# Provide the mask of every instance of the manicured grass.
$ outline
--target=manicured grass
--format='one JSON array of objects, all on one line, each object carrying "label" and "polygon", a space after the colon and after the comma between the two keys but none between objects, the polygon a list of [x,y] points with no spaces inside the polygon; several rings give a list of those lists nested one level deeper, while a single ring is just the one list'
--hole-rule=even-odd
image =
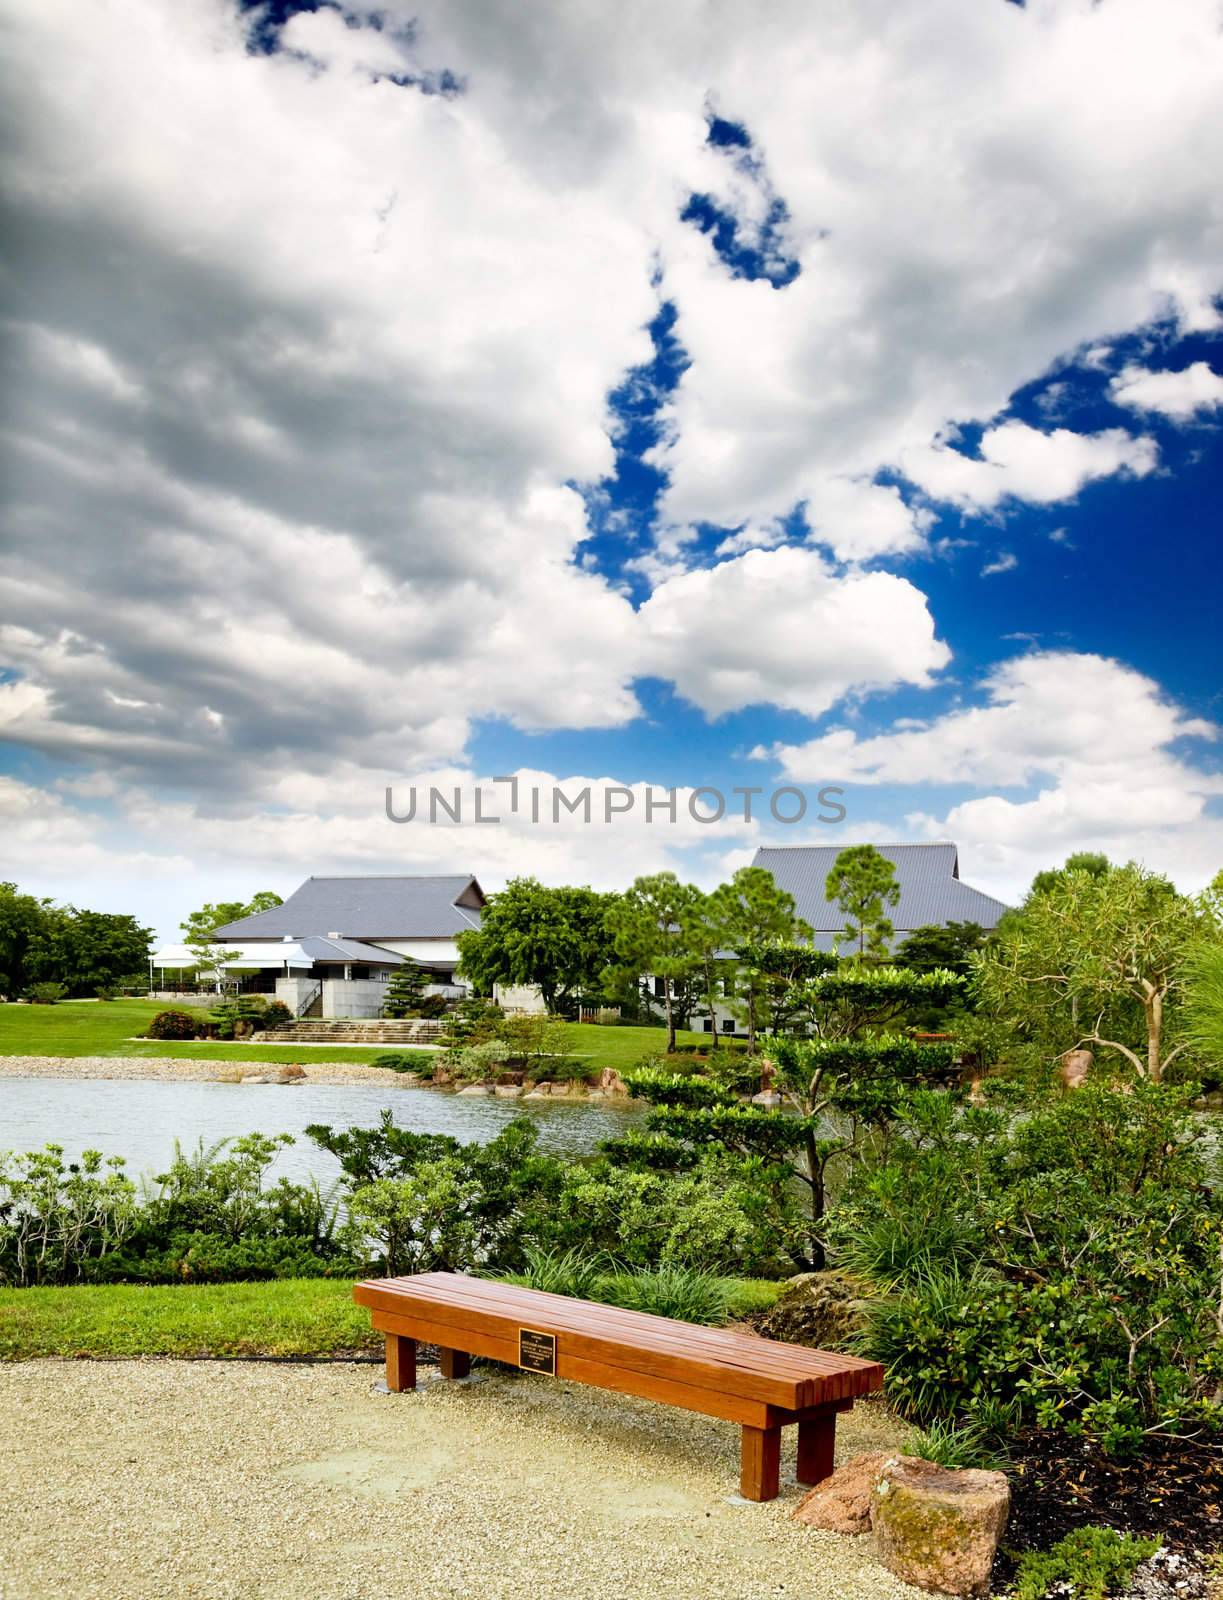
[{"label": "manicured grass", "polygon": [[[326,1356],[380,1351],[383,1338],[370,1330],[368,1311],[351,1302],[351,1283],[345,1280],[307,1279],[218,1285],[154,1286],[122,1285],[0,1290],[0,1361],[45,1358],[179,1357]],[[772,1305],[782,1286],[762,1280],[733,1280],[730,1298],[735,1317]]]},{"label": "manicured grass", "polygon": [[151,1287],[130,1285],[0,1290],[0,1359],[17,1360],[44,1357],[227,1356],[321,1356],[356,1350],[377,1351],[383,1341],[370,1330],[368,1311],[353,1304],[348,1280],[311,1279],[232,1284]]},{"label": "manicured grass", "polygon": [[[0,1055],[63,1056],[176,1057],[212,1060],[285,1063],[327,1059],[326,1049],[255,1045],[249,1042],[223,1043],[136,1040],[159,1010],[174,1009],[170,1002],[123,999],[110,1002],[67,1001],[51,1006],[0,1004]],[[622,1027],[576,1024],[572,1026],[573,1050],[596,1071],[608,1065],[622,1071],[665,1047],[665,1033],[661,1028]],[[395,1047],[337,1048],[334,1059],[368,1064]],[[681,1043],[707,1042],[707,1036],[685,1031],[678,1036]]]}]

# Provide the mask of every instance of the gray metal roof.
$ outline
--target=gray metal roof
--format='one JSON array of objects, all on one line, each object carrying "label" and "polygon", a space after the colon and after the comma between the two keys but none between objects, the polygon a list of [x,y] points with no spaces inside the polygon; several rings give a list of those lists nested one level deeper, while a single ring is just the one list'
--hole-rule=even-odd
[{"label": "gray metal roof", "polygon": [[310,877],[281,905],[216,929],[213,940],[281,938],[338,935],[344,939],[371,940],[390,938],[451,938],[462,931],[478,928],[485,897],[476,879],[469,875],[441,876]]},{"label": "gray metal roof", "polygon": [[[886,911],[895,928],[895,944],[918,927],[956,922],[975,922],[988,929],[995,927],[1007,908],[1004,903],[960,881],[957,848],[953,842],[923,844],[880,844],[875,848],[894,865],[901,896],[896,906]],[[759,848],[752,864],[769,870],[778,886],[795,899],[798,915],[815,929],[815,948],[830,950],[835,936],[842,934],[847,920],[840,908],[827,900],[824,887],[828,875],[844,845]]]},{"label": "gray metal roof", "polygon": [[403,963],[404,957],[394,952],[368,945],[356,940],[331,938],[313,935],[302,936],[299,942],[301,949],[317,963],[349,963],[381,965],[398,965]]}]

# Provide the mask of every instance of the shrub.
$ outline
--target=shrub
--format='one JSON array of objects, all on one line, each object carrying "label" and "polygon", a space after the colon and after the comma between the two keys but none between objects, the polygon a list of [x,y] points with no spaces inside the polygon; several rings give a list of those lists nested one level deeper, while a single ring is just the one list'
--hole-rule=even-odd
[{"label": "shrub", "polygon": [[1161,1547],[1159,1537],[1144,1539],[1099,1526],[1076,1529],[1046,1551],[1028,1551],[1020,1557],[1016,1577],[1015,1600],[1040,1600],[1054,1592],[1070,1596],[1075,1600],[1104,1600],[1108,1596],[1124,1592],[1139,1565]]},{"label": "shrub", "polygon": [[518,1273],[502,1275],[502,1280],[543,1291],[583,1299],[599,1299],[600,1280],[615,1266],[611,1259],[602,1253],[592,1254],[576,1246],[565,1250],[530,1246],[525,1251],[525,1264]]},{"label": "shrub", "polygon": [[63,1147],[49,1143],[43,1150],[20,1155],[0,1154],[0,1281],[21,1287],[75,1282],[87,1274],[91,1265],[119,1247],[137,1224],[135,1185],[123,1174],[123,1158],[104,1159],[99,1151],[85,1151],[79,1162],[65,1162]]},{"label": "shrub", "polygon": [[145,1039],[194,1039],[199,1036],[200,1026],[198,1018],[192,1016],[189,1011],[159,1011],[150,1024]]},{"label": "shrub", "polygon": [[264,1028],[270,1030],[279,1029],[294,1022],[294,1014],[287,1004],[279,1000],[272,1000],[265,1007],[262,1018]]},{"label": "shrub", "polygon": [[96,996],[99,1001],[107,1002],[115,1000],[116,992],[114,988],[105,986],[98,986],[95,991]]},{"label": "shrub", "polygon": [[371,1064],[377,1067],[402,1073],[408,1073],[431,1076],[433,1068],[433,1057],[423,1052],[408,1053],[392,1052],[378,1055]]},{"label": "shrub", "polygon": [[65,997],[69,991],[64,983],[50,981],[35,983],[28,989],[28,999],[35,1004],[53,1005]]},{"label": "shrub", "polygon": [[993,1444],[988,1430],[978,1422],[958,1426],[942,1421],[935,1421],[925,1430],[915,1436],[906,1448],[908,1453],[950,1469],[1002,1470],[1006,1460]]},{"label": "shrub", "polygon": [[829,1223],[840,1261],[871,1278],[883,1293],[868,1310],[861,1347],[889,1367],[889,1394],[899,1411],[919,1421],[970,1422],[1005,1416],[1015,1423],[1084,1431],[1113,1453],[1139,1448],[1147,1431],[1223,1427],[1215,1398],[1223,1372],[1223,1354],[1215,1318],[1223,1195],[1207,1182],[1206,1131],[1189,1117],[1187,1091],[1140,1082],[1125,1092],[1091,1084],[1051,1103],[1036,1101],[1026,1116],[1009,1119],[944,1098],[936,1110],[927,1095],[913,1095],[881,1165],[858,1161]]},{"label": "shrub", "polygon": [[603,1282],[599,1297],[603,1303],[692,1323],[721,1324],[728,1320],[730,1301],[728,1288],[722,1279],[707,1272],[670,1262],[655,1267],[619,1274]]},{"label": "shrub", "polygon": [[459,1077],[470,1082],[482,1082],[495,1077],[500,1069],[510,1058],[510,1049],[503,1039],[490,1039],[479,1044],[470,1046],[460,1051],[454,1064],[454,1070]]}]

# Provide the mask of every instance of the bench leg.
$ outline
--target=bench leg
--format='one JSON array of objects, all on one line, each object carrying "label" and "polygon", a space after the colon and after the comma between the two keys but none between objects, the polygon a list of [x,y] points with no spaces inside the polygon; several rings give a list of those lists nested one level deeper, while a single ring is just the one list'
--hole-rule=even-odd
[{"label": "bench leg", "polygon": [[821,1482],[832,1473],[834,1461],[836,1413],[830,1410],[826,1415],[799,1421],[797,1444],[797,1481],[803,1485],[810,1486]]},{"label": "bench leg", "polygon": [[468,1353],[444,1347],[439,1347],[439,1357],[442,1376],[447,1379],[462,1379],[470,1374],[471,1358]]},{"label": "bench leg", "polygon": [[385,1337],[386,1365],[386,1384],[389,1391],[399,1392],[414,1390],[416,1386],[416,1340],[389,1332]]},{"label": "bench leg", "polygon": [[745,1500],[766,1501],[776,1497],[779,1491],[781,1427],[760,1428],[744,1425],[742,1429],[740,1491]]}]

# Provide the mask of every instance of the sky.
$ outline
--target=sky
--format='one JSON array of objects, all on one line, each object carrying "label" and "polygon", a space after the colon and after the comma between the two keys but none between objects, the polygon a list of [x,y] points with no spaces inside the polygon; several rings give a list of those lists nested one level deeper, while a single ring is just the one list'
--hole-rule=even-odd
[{"label": "sky", "polygon": [[[664,868],[709,886],[771,844],[956,840],[964,879],[1006,900],[1076,849],[1139,860],[1192,891],[1223,867],[1220,492],[1223,482],[1223,38],[1217,0],[776,0],[766,8],[723,0],[356,3],[220,0],[1,0],[4,224],[3,559],[0,565],[0,878],[77,905],[136,913],[164,938],[201,902],[291,889],[310,873],[474,872],[488,890],[519,873],[610,888]],[[431,788],[464,797],[459,825],[423,803]],[[591,819],[550,805],[552,789],[591,794]],[[802,791],[801,821],[773,815],[779,790]],[[644,797],[677,789],[675,821]]]}]

